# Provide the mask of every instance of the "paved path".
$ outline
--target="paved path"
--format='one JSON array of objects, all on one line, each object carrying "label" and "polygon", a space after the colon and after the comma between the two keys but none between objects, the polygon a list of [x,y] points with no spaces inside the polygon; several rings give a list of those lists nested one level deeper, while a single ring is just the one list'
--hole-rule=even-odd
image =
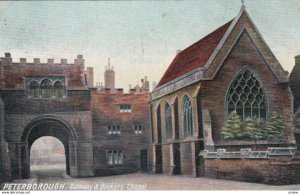
[{"label": "paved path", "polygon": [[[276,186],[261,184],[226,180],[206,178],[196,178],[180,176],[157,175],[140,173],[100,177],[78,178],[71,178],[65,174],[65,171],[64,167],[52,169],[31,168],[32,179],[16,181],[18,182],[37,183],[65,183],[65,189],[69,190],[93,188],[100,185],[102,190],[106,190],[129,189],[133,190],[138,189],[145,190],[143,189],[152,190],[290,190],[300,190],[300,185],[294,185]],[[88,186],[90,187],[83,187]]]}]

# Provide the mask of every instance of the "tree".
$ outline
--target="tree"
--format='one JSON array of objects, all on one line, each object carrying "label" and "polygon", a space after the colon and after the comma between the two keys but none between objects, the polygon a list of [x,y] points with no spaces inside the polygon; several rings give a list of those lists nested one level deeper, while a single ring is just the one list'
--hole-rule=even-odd
[{"label": "tree", "polygon": [[256,140],[266,139],[268,134],[267,135],[266,125],[265,121],[260,118],[259,118],[255,121],[256,131],[254,137],[255,141]]},{"label": "tree", "polygon": [[242,133],[241,128],[242,128],[241,124],[241,120],[239,115],[234,111],[229,115],[229,117],[227,121],[226,121],[225,125],[222,130],[221,133],[222,137],[227,140],[236,139],[240,138]]},{"label": "tree", "polygon": [[258,131],[256,127],[257,127],[255,121],[251,118],[248,117],[245,122],[244,126],[244,130],[242,134],[242,137],[246,139],[254,139],[254,138],[256,135],[257,131]]},{"label": "tree", "polygon": [[274,112],[272,117],[268,123],[267,122],[266,128],[268,133],[268,137],[270,140],[277,141],[282,141],[282,140],[284,136],[284,132],[286,128],[286,126],[284,120],[275,112]]}]

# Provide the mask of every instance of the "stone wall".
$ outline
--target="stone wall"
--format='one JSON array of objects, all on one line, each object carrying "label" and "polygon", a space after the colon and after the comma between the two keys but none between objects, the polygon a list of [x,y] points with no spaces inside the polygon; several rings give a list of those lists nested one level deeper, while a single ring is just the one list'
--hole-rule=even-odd
[{"label": "stone wall", "polygon": [[202,151],[199,157],[203,159],[205,168],[205,177],[228,179],[260,183],[283,185],[286,184],[300,184],[300,159],[297,155],[296,148],[292,147],[271,147],[266,150],[260,151],[252,151],[250,148],[232,152],[224,149],[219,149],[215,152]]},{"label": "stone wall", "polygon": [[205,173],[207,177],[214,178],[230,179],[240,181],[244,181],[260,183],[273,184],[279,185],[288,184],[300,184],[300,160],[293,160],[290,158],[281,158],[275,159],[205,159]]}]

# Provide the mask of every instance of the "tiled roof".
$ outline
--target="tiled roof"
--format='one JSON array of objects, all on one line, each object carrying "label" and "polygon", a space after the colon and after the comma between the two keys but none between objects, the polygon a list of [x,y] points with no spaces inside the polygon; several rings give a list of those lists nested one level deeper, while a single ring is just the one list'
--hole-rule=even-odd
[{"label": "tiled roof", "polygon": [[172,62],[158,84],[157,88],[158,87],[183,75],[199,67],[204,67],[209,58],[212,54],[220,41],[226,32],[233,20],[232,20],[225,24],[206,36],[192,45],[188,47],[176,55]]}]

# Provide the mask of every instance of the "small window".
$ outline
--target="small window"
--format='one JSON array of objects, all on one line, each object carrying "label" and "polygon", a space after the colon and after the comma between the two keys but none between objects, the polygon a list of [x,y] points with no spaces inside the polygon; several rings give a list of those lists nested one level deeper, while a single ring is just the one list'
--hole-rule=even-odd
[{"label": "small window", "polygon": [[134,127],[134,133],[137,134],[142,134],[144,127],[142,124],[135,124]]},{"label": "small window", "polygon": [[118,165],[123,164],[123,151],[121,150],[111,150],[107,151],[107,163],[110,165]]},{"label": "small window", "polygon": [[108,133],[109,135],[114,134],[120,134],[121,133],[121,129],[120,125],[108,125]]},{"label": "small window", "polygon": [[130,113],[131,111],[131,105],[120,105],[120,112],[123,113]]}]

